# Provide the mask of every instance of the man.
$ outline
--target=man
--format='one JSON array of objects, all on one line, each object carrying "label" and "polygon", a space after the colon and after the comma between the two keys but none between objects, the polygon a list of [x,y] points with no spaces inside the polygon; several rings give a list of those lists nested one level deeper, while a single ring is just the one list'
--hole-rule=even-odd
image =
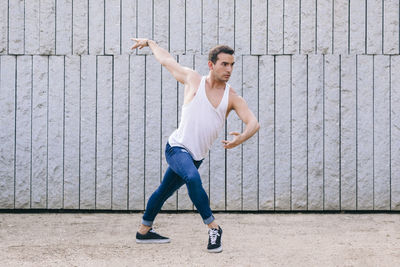
[{"label": "man", "polygon": [[170,136],[165,148],[166,160],[169,166],[158,189],[149,198],[144,215],[136,236],[136,243],[167,243],[171,240],[158,234],[152,229],[153,221],[164,203],[174,192],[184,184],[187,186],[189,197],[196,207],[204,222],[209,228],[209,238],[207,248],[209,252],[222,252],[221,242],[222,230],[216,222],[209,205],[208,196],[203,188],[198,169],[213,143],[224,126],[227,116],[233,109],[246,125],[244,133],[232,132],[233,140],[222,140],[225,149],[231,149],[241,144],[255,134],[261,126],[243,98],[236,93],[227,83],[232,73],[234,62],[234,50],[228,46],[220,45],[210,50],[208,63],[209,69],[209,76],[202,76],[192,69],[181,66],[175,60],[166,50],[158,46],[153,40],[133,38],[131,39],[136,42],[131,49],[142,48],[148,46],[152,51],[156,59],[173,75],[176,80],[184,85],[184,103],[182,107],[181,121],[178,128]]}]

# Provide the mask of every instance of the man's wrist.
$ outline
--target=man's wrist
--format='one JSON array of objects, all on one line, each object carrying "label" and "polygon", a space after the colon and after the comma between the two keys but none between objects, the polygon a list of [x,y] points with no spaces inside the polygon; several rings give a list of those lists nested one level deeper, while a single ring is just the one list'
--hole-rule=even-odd
[{"label": "man's wrist", "polygon": [[152,40],[148,39],[146,42],[146,45],[150,47],[150,43],[151,44],[154,43],[152,44],[156,43]]}]

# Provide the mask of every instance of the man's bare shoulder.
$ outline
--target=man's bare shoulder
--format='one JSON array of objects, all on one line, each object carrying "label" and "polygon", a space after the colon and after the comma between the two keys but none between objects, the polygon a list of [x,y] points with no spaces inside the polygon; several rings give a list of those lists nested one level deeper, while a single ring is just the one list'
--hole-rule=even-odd
[{"label": "man's bare shoulder", "polygon": [[188,73],[186,81],[186,84],[190,87],[196,89],[199,85],[201,81],[202,76],[196,71],[188,68]]},{"label": "man's bare shoulder", "polygon": [[229,97],[229,102],[234,102],[241,101],[243,100],[242,96],[241,96],[238,94],[237,93],[234,89],[234,88],[230,86]]},{"label": "man's bare shoulder", "polygon": [[233,87],[230,86],[229,96],[228,111],[228,112],[236,108],[234,107],[237,106],[238,106],[238,104],[244,101],[244,100],[241,95],[240,95],[235,91]]},{"label": "man's bare shoulder", "polygon": [[188,79],[187,79],[189,83],[200,81],[202,76],[196,71],[192,69],[185,67],[187,70]]}]

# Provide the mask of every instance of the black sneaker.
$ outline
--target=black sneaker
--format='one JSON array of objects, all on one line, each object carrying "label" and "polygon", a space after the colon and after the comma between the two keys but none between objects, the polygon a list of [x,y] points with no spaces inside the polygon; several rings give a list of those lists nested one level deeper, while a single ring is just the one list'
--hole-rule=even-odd
[{"label": "black sneaker", "polygon": [[162,236],[157,233],[151,228],[147,233],[143,235],[138,232],[136,234],[136,243],[169,243],[170,241],[170,239]]},{"label": "black sneaker", "polygon": [[208,252],[215,253],[223,252],[222,251],[222,244],[221,240],[222,234],[222,230],[220,226],[219,229],[210,229],[208,233],[209,235],[209,239],[207,248]]}]

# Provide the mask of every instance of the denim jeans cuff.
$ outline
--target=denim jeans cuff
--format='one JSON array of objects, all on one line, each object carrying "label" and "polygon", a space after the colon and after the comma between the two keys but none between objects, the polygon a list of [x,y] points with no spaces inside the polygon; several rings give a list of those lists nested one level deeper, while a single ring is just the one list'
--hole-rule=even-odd
[{"label": "denim jeans cuff", "polygon": [[149,221],[142,219],[142,224],[147,226],[152,227],[153,223],[152,221]]},{"label": "denim jeans cuff", "polygon": [[206,219],[203,220],[205,224],[209,224],[215,220],[214,216],[212,215]]}]

